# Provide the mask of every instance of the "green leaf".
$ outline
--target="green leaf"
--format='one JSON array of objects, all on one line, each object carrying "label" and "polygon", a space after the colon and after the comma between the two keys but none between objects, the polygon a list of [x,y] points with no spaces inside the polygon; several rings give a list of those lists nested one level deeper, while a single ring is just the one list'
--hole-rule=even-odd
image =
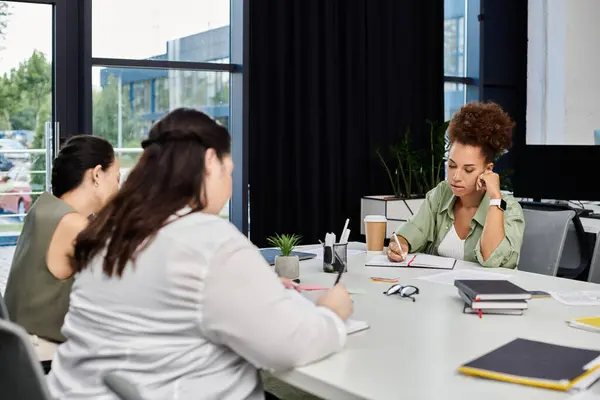
[{"label": "green leaf", "polygon": [[292,235],[286,234],[281,234],[276,233],[276,234],[267,238],[267,242],[272,246],[280,249],[282,256],[289,256],[295,247],[298,246],[301,240],[301,236],[293,234]]}]

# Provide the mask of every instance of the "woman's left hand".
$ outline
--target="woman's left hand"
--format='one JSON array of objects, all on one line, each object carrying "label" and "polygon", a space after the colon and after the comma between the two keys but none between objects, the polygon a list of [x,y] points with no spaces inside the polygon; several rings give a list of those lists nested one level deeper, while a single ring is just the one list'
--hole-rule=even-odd
[{"label": "woman's left hand", "polygon": [[477,189],[486,191],[491,199],[499,199],[502,197],[500,187],[500,179],[498,174],[492,171],[487,171],[481,174],[477,182]]},{"label": "woman's left hand", "polygon": [[300,289],[296,283],[289,279],[280,277],[280,280],[286,289],[293,289],[295,290],[300,291]]}]

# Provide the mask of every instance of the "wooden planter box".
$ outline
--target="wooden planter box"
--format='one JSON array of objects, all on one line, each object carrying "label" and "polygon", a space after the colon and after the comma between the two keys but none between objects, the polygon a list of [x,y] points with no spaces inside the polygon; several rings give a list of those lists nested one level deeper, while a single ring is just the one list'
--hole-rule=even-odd
[{"label": "wooden planter box", "polygon": [[367,215],[384,215],[387,219],[387,228],[386,237],[390,237],[395,230],[404,222],[417,212],[425,199],[424,196],[410,199],[400,199],[389,196],[366,196],[361,199],[361,234],[365,235],[363,219]]}]

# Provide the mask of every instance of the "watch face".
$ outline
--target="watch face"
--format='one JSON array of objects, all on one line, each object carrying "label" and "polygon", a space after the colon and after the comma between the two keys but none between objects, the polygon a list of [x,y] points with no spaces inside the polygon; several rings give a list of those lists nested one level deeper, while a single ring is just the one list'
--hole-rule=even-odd
[{"label": "watch face", "polygon": [[501,199],[500,202],[500,208],[504,211],[506,211],[507,205],[504,199]]}]

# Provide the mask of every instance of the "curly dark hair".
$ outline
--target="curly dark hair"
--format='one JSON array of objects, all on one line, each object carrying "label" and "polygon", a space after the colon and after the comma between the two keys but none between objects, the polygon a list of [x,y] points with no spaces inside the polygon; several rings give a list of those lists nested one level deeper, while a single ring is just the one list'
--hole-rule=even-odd
[{"label": "curly dark hair", "polygon": [[463,106],[453,116],[448,129],[450,143],[458,142],[462,144],[480,147],[487,163],[492,162],[502,153],[511,147],[512,143],[512,133],[515,123],[511,118],[498,104],[491,102],[473,102]]}]

